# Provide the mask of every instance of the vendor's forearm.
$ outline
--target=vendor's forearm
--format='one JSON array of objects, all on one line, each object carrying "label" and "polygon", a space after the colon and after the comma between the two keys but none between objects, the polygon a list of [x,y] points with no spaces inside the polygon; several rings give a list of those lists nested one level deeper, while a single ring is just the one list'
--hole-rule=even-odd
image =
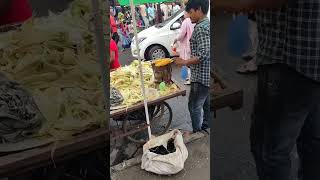
[{"label": "vendor's forearm", "polygon": [[214,3],[214,9],[218,10],[235,11],[240,11],[238,12],[245,11],[253,11],[261,9],[277,8],[281,8],[287,1],[288,0],[241,0],[243,1],[235,0],[215,0]]},{"label": "vendor's forearm", "polygon": [[191,65],[199,64],[200,62],[199,58],[198,57],[195,57],[191,58],[185,61],[185,64],[186,66]]}]

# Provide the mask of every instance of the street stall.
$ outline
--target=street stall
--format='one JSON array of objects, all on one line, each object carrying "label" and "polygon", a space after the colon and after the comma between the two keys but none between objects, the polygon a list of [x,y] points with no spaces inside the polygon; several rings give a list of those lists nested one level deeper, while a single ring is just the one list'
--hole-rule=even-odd
[{"label": "street stall", "polygon": [[[171,78],[171,63],[174,62],[170,59],[159,59],[154,62],[142,62],[140,55],[138,55],[138,59],[129,66],[118,69],[111,74],[111,93],[111,100],[116,99],[121,100],[119,103],[125,111],[111,109],[111,116],[116,122],[119,127],[118,121],[122,121],[122,127],[118,133],[112,132],[111,138],[113,139],[126,136],[131,140],[137,142],[144,143],[152,138],[151,130],[151,126],[150,122],[158,122],[161,120],[165,109],[168,109],[169,114],[168,121],[165,125],[160,126],[165,128],[154,135],[163,135],[168,129],[172,119],[172,113],[171,108],[164,100],[169,99],[171,94],[179,90],[181,92],[172,97],[178,96],[181,94],[185,94],[184,90],[177,86]],[[135,6],[140,4],[149,3],[159,3],[164,1],[162,0],[120,0],[119,5],[130,5],[134,30],[134,39],[138,43],[137,22],[135,15]],[[139,133],[138,137],[132,137],[132,134],[137,134],[136,132],[144,131],[146,127],[148,131],[148,139]],[[127,110],[131,111],[141,106],[135,104],[143,101],[144,112],[138,110],[129,114]],[[149,102],[150,100],[156,100],[150,106]],[[140,51],[139,45],[137,45],[137,51]],[[126,85],[123,89],[123,80]],[[130,120],[135,121],[133,126]],[[115,109],[121,109],[121,106],[117,108]],[[134,96],[133,101],[131,101],[133,96]],[[138,114],[139,117],[135,116]],[[129,121],[130,127],[128,124]]]},{"label": "street stall", "polygon": [[[5,126],[1,123],[0,164],[0,177],[18,177],[25,179],[36,170],[50,166],[58,167],[62,164],[66,166],[71,159],[80,158],[89,154],[96,154],[105,164],[101,171],[104,177],[106,165],[105,158],[105,150],[109,143],[107,124],[108,114],[106,110],[108,93],[107,72],[109,66],[107,65],[102,27],[102,17],[107,23],[109,18],[101,16],[101,12],[106,12],[98,1],[75,0],[70,4],[68,9],[58,14],[50,13],[48,17],[33,18],[5,32],[0,34],[1,46],[0,55],[1,61],[0,68],[2,77],[1,81],[9,81],[7,89],[12,88],[12,92],[0,92],[9,93],[6,97],[15,97],[15,101],[10,100],[6,110],[8,114]],[[54,172],[47,171],[51,178],[60,179],[69,168],[54,168]],[[27,124],[33,122],[34,126],[23,129],[22,123]],[[17,88],[23,96],[16,93]],[[18,96],[9,96],[15,92]],[[97,179],[102,174],[97,173]],[[95,21],[95,26],[91,23]],[[29,107],[20,109],[25,106]]]},{"label": "street stall", "polygon": [[[144,133],[148,126],[143,108],[144,106],[142,93],[140,88],[141,84],[139,80],[138,64],[138,60],[134,60],[131,65],[123,67],[115,71],[111,72],[110,82],[112,87],[117,89],[121,95],[121,103],[116,104],[117,99],[111,98],[111,109],[110,116],[112,120],[116,121],[118,126],[111,129],[111,140],[123,137],[128,137],[129,140],[139,143],[145,143],[147,139]],[[150,119],[150,125],[154,136],[162,135],[167,132],[170,126],[173,117],[172,110],[169,104],[165,102],[166,100],[186,95],[186,89],[177,82],[171,79],[171,64],[158,67],[157,68],[154,62],[142,62],[144,79],[146,90],[146,94]]]}]

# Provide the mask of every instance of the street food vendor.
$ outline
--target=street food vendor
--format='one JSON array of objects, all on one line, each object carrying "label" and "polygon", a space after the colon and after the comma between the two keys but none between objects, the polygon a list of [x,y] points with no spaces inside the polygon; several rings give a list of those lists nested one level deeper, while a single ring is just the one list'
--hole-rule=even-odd
[{"label": "street food vendor", "polygon": [[0,26],[9,25],[13,24],[21,23],[27,20],[31,17],[32,17],[32,11],[31,7],[28,2],[28,0],[1,0],[0,3]]},{"label": "street food vendor", "polygon": [[187,59],[177,58],[175,60],[176,65],[189,66],[191,70],[191,87],[188,106],[192,122],[193,132],[204,131],[208,133],[209,123],[211,119],[210,116],[210,64],[210,23],[207,17],[209,2],[208,0],[189,0],[187,4],[185,9],[188,13],[192,23],[196,23],[192,36],[190,40],[191,53],[191,57]]}]

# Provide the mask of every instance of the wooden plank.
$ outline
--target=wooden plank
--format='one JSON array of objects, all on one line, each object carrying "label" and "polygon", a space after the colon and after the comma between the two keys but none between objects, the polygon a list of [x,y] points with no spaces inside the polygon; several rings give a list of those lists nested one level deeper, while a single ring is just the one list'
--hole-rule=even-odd
[{"label": "wooden plank", "polygon": [[[181,96],[185,96],[186,94],[186,90],[183,88],[184,87],[177,82],[178,81],[172,80],[177,86],[179,90],[173,93],[166,96],[164,96],[154,100],[148,101],[148,105],[152,105],[159,104],[159,103],[175,97]],[[111,111],[110,113],[110,117],[113,118],[126,114],[132,112],[142,109],[144,107],[144,103],[142,102],[141,102],[127,108],[120,109]]]},{"label": "wooden plank", "polygon": [[107,148],[109,144],[109,131],[106,129],[100,129],[93,131],[76,136],[68,140],[60,142],[56,144],[52,144],[41,148],[37,148],[29,150],[7,155],[0,158],[0,177],[4,177],[11,176],[27,172],[31,170],[46,166],[53,163],[53,162],[58,163],[65,160],[70,159],[83,154],[94,151],[101,148]]},{"label": "wooden plank", "polygon": [[214,111],[227,107],[229,107],[233,110],[236,110],[242,108],[243,104],[243,90],[240,89],[230,85],[227,81],[220,77],[218,73],[217,72],[213,72],[212,74],[211,72],[211,77],[214,78],[217,83],[219,83],[222,88],[222,90],[217,97],[213,95],[214,89],[211,89],[211,104],[212,102],[211,110]]},{"label": "wooden plank", "polygon": [[112,132],[110,136],[110,139],[113,140],[121,138],[134,134],[138,132],[140,132],[147,129],[148,127],[148,125],[147,124],[143,124],[145,125],[136,126],[134,130],[131,130],[125,133],[126,132],[122,132],[124,131],[119,129],[117,130],[113,130],[110,132]]}]

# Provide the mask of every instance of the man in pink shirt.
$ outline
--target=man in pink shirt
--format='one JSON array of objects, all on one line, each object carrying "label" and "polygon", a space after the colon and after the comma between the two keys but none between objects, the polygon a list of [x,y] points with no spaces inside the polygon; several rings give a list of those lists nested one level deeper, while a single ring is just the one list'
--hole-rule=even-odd
[{"label": "man in pink shirt", "polygon": [[[174,41],[174,44],[178,42],[179,40],[179,45],[178,50],[180,58],[185,59],[185,60],[190,59],[191,52],[190,45],[190,41],[194,28],[195,24],[192,24],[192,23],[187,12],[184,12],[184,19],[181,26],[181,30],[179,35],[178,36]],[[188,67],[188,76],[185,83],[187,85],[191,84],[190,83],[190,78],[191,72],[190,74],[190,70]]]}]

